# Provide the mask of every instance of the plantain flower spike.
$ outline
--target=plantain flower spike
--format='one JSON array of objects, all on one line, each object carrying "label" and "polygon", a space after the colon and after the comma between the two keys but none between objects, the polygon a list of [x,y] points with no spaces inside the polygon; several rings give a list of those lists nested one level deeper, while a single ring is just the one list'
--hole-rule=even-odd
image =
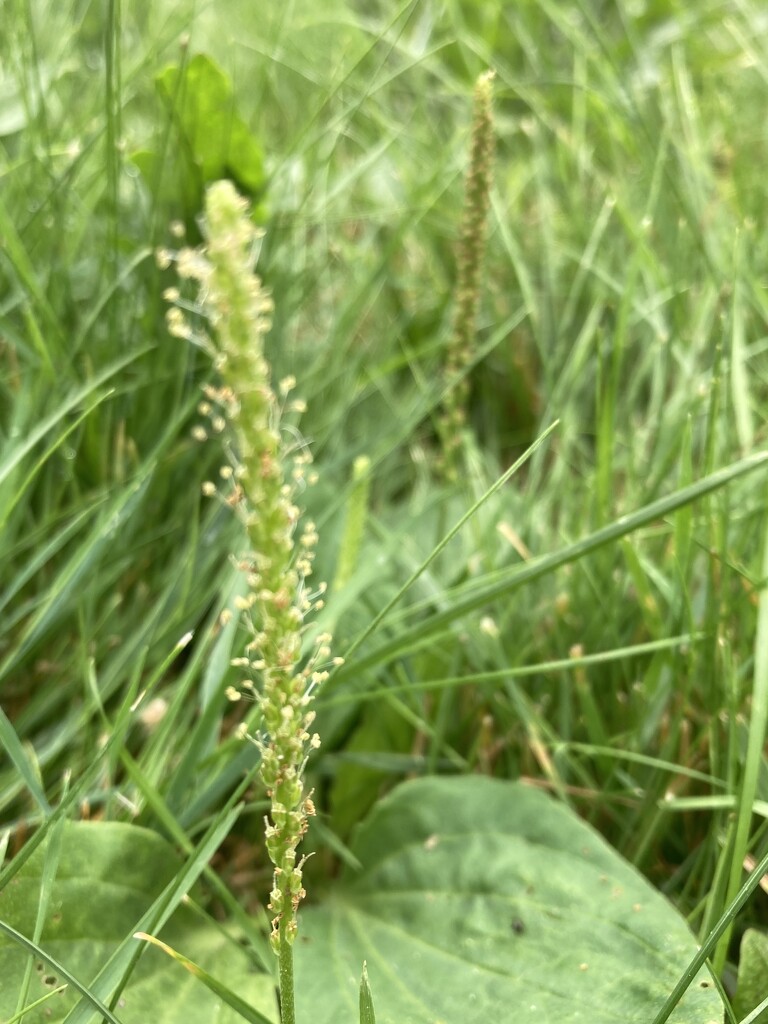
[{"label": "plantain flower spike", "polygon": [[[315,807],[303,779],[308,752],[320,743],[310,729],[315,716],[310,707],[314,691],[327,675],[319,666],[328,662],[330,635],[319,635],[311,654],[302,661],[302,639],[306,616],[321,605],[322,586],[313,595],[308,587],[317,535],[313,522],[301,523],[296,492],[305,485],[310,458],[305,445],[295,442],[295,433],[280,432],[281,419],[304,406],[286,401],[295,381],[287,379],[274,388],[263,342],[270,325],[273,303],[253,269],[260,231],[250,218],[248,204],[227,180],[210,185],[206,198],[202,246],[183,249],[175,255],[179,276],[195,282],[197,294],[191,306],[198,315],[192,325],[176,289],[168,289],[170,331],[203,346],[211,354],[220,382],[206,387],[199,410],[208,422],[195,437],[224,433],[228,462],[220,471],[220,482],[206,481],[202,491],[231,507],[244,525],[248,548],[235,559],[247,578],[248,591],[235,602],[251,634],[244,656],[232,660],[245,676],[239,688],[231,687],[226,696],[236,700],[242,694],[254,694],[261,717],[259,733],[250,737],[245,726],[240,731],[258,745],[261,755],[260,773],[272,805],[266,824],[266,848],[275,869],[269,907],[273,914],[271,943],[281,959],[297,933],[297,908],[305,893],[302,882],[303,862],[296,852]],[[288,449],[282,437],[292,438]]]}]

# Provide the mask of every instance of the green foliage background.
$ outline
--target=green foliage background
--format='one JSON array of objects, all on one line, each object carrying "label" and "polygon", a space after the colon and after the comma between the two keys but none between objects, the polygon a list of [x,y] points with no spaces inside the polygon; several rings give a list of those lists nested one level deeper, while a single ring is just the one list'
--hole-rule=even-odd
[{"label": "green foliage background", "polygon": [[[300,429],[311,442],[320,479],[305,501],[321,532],[317,577],[335,580],[358,455],[371,458],[368,510],[347,583],[329,593],[324,617],[344,655],[464,512],[555,418],[559,427],[501,491],[489,499],[354,652],[318,703],[324,746],[312,766],[321,815],[311,837],[316,890],[347,860],[350,829],[402,777],[460,773],[534,779],[598,828],[614,847],[677,904],[701,939],[739,888],[745,856],[765,854],[768,778],[763,746],[768,697],[764,469],[760,468],[622,527],[625,516],[764,449],[766,413],[765,85],[768,69],[768,25],[759,2],[477,3],[466,0],[306,4],[74,3],[5,0],[0,55],[0,735],[0,814],[13,852],[74,784],[81,813],[135,822],[192,845],[222,809],[256,755],[231,739],[237,714],[224,698],[241,637],[216,623],[238,584],[228,556],[239,545],[236,523],[199,492],[221,460],[216,447],[191,440],[206,356],[166,336],[155,246],[175,244],[168,225],[177,218],[194,239],[196,202],[207,179],[226,173],[251,192],[266,230],[259,267],[274,296],[277,316],[268,344],[276,376],[294,373],[309,407]],[[496,69],[497,164],[465,457],[460,483],[448,488],[434,480],[436,381],[450,327],[454,262],[473,82],[487,66]],[[230,912],[260,902],[268,875],[259,844],[263,795],[253,790],[216,867],[235,899],[216,892]],[[187,96],[173,91],[201,52],[217,67],[223,148],[209,160]],[[714,967],[731,979],[743,929],[766,926],[764,897],[756,897],[718,947]],[[226,143],[245,126],[250,171],[244,172]]]}]

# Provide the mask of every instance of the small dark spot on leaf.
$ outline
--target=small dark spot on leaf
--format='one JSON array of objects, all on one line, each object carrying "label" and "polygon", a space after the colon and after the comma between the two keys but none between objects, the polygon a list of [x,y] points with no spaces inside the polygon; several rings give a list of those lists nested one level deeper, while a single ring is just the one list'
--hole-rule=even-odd
[{"label": "small dark spot on leaf", "polygon": [[45,975],[42,979],[44,985],[51,987],[55,987],[57,983],[57,979],[55,975]]},{"label": "small dark spot on leaf", "polygon": [[704,980],[700,982],[700,987],[703,988],[707,988],[711,985],[708,981]]},{"label": "small dark spot on leaf", "polygon": [[525,933],[525,927],[523,923],[519,918],[514,918],[511,925],[513,932],[518,935],[521,935]]}]

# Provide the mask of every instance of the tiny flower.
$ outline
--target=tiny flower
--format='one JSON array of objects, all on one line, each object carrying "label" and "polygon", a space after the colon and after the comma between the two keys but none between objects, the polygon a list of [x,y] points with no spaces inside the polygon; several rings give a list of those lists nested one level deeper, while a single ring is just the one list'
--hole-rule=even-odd
[{"label": "tiny flower", "polygon": [[480,620],[479,627],[482,633],[492,638],[498,638],[500,634],[498,626],[493,618],[489,616],[485,616]]},{"label": "tiny flower", "polygon": [[186,340],[191,340],[193,336],[191,329],[182,311],[176,307],[173,307],[167,311],[166,320],[168,330],[171,335]]},{"label": "tiny flower", "polygon": [[142,708],[140,712],[139,717],[142,723],[147,730],[151,731],[160,723],[167,713],[168,707],[168,703],[166,699],[161,697],[157,697],[150,701],[149,704]]}]

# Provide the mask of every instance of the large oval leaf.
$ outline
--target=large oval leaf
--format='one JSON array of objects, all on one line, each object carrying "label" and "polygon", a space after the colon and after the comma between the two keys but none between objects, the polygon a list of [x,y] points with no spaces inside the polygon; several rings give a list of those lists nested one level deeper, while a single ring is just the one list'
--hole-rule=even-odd
[{"label": "large oval leaf", "polygon": [[[132,937],[141,918],[180,868],[180,861],[172,847],[154,832],[120,823],[65,823],[55,875],[48,897],[40,946],[79,981],[88,984],[127,937],[142,956],[115,1008],[115,1014],[124,1024],[175,1023],[196,1024],[235,1024],[242,1018],[194,977],[156,948],[142,947]],[[168,944],[189,957],[274,1021],[276,1012],[272,979],[253,970],[240,950],[213,923],[181,905],[161,934]],[[33,937],[46,867],[46,844],[41,845],[0,894],[0,918],[24,936]],[[8,1020],[16,1011],[29,954],[7,936],[0,933],[0,1020]],[[81,996],[70,988],[50,998],[23,1017],[24,1024],[53,1024],[63,1020]],[[34,1002],[64,981],[44,960],[35,958],[24,1005]]]},{"label": "large oval leaf", "polygon": [[[525,785],[471,777],[422,779],[404,784],[381,802],[358,832],[351,849],[364,867],[356,875],[348,869],[328,903],[303,912],[297,949],[297,1020],[317,1024],[351,1024],[356,1020],[359,974],[363,959],[367,960],[379,1024],[488,1024],[513,1020],[517,1023],[648,1024],[696,950],[695,939],[673,907],[607,845],[598,834],[557,801]],[[719,1024],[723,1014],[721,1002],[707,974],[698,976],[670,1020],[680,1024]]]}]

